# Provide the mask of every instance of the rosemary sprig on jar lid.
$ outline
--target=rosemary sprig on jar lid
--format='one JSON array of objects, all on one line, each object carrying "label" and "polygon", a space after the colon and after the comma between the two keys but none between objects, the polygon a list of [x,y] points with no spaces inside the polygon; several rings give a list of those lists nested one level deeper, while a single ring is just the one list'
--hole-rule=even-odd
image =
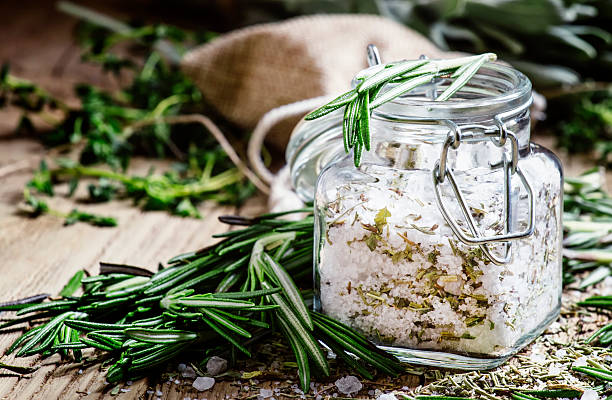
[{"label": "rosemary sprig on jar lid", "polygon": [[[429,83],[436,78],[452,78],[452,82],[434,101],[447,101],[470,80],[486,62],[496,60],[497,56],[491,52],[479,55],[453,59],[437,60],[421,59],[417,60],[394,62],[366,70],[355,78],[358,82],[356,87],[308,114],[305,120],[314,120],[344,107],[343,126],[343,139],[345,152],[354,151],[354,163],[357,168],[360,164],[363,150],[370,151],[371,143],[370,118],[372,110],[418,87]],[[382,90],[389,84],[395,84],[390,89]]]}]

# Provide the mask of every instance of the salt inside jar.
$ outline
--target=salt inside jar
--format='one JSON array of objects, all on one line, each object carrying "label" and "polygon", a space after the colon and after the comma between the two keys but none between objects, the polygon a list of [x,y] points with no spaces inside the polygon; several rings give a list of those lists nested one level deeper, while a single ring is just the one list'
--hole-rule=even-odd
[{"label": "salt inside jar", "polygon": [[531,83],[522,73],[502,64],[488,63],[450,100],[436,103],[430,99],[450,84],[444,80],[422,86],[374,110],[371,115],[371,150],[364,152],[359,167],[354,167],[352,154],[345,154],[342,145],[342,114],[338,111],[315,121],[303,121],[293,133],[287,153],[294,186],[304,201],[315,200],[315,308],[353,327],[402,360],[413,363],[465,369],[490,368],[499,365],[541,333],[559,315],[562,284],[562,172],[560,163],[551,151],[530,142]]}]

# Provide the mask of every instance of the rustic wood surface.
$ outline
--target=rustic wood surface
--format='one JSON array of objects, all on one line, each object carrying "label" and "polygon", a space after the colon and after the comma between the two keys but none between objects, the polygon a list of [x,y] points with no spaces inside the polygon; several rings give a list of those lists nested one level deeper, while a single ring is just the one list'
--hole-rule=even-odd
[{"label": "rustic wood surface", "polygon": [[[253,215],[265,210],[265,199],[261,196],[253,198],[241,209],[205,203],[201,208],[203,220],[185,219],[171,216],[164,212],[143,212],[131,206],[128,200],[99,205],[78,204],[79,208],[117,217],[120,225],[114,228],[98,228],[79,223],[64,228],[60,219],[50,216],[30,219],[18,211],[24,185],[30,177],[31,170],[47,152],[35,139],[14,136],[11,131],[20,116],[15,111],[0,111],[0,299],[13,299],[40,293],[56,294],[67,280],[81,267],[96,274],[99,261],[136,264],[153,269],[173,255],[212,243],[211,235],[227,228],[216,221],[219,215],[233,213]],[[79,50],[71,43],[71,31],[74,21],[55,12],[49,7],[42,7],[14,18],[5,18],[14,12],[16,2],[2,2],[0,12],[6,21],[0,24],[0,61],[9,61],[15,74],[40,82],[49,91],[70,101],[73,83],[85,81],[112,88],[117,83],[102,75],[98,69],[79,63]],[[60,363],[58,358],[53,357],[43,361],[39,370],[25,378],[9,373],[0,373],[0,399],[96,399],[110,396],[114,386],[105,384],[103,372],[98,366],[88,367]],[[178,382],[168,383],[168,377],[157,376],[138,380],[131,385],[122,384],[117,399],[162,399],[206,398],[210,400],[230,398],[256,398],[259,388],[248,386],[248,380],[240,384],[230,380],[218,382],[211,391],[196,392],[189,382],[177,376]],[[588,158],[563,158],[567,174],[576,174],[592,164]],[[53,208],[66,211],[73,209],[75,199],[63,198],[68,188],[60,188],[58,195],[50,201]],[[22,365],[41,365],[36,357],[17,359],[1,357],[0,361]],[[0,352],[4,351],[20,332],[0,335]],[[408,375],[392,384],[413,386],[419,383],[419,378]],[[133,171],[145,171],[149,164],[143,160],[135,160]],[[369,386],[389,389],[389,382],[383,379]],[[550,145],[554,140],[549,137],[538,137],[538,141]],[[258,387],[269,387],[275,380],[262,380]],[[77,192],[76,201],[84,197],[83,191]],[[284,381],[287,387],[295,381]],[[612,181],[609,173],[606,181]]]}]

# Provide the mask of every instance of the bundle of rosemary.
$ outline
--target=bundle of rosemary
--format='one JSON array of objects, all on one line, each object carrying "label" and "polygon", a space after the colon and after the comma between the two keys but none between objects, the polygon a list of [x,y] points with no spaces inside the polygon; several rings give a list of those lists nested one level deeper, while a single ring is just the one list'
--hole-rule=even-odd
[{"label": "bundle of rosemary", "polygon": [[[328,375],[330,371],[324,348],[330,349],[351,368],[365,377],[372,378],[372,368],[392,376],[403,370],[398,361],[346,326],[324,315],[310,311],[304,298],[310,297],[309,290],[300,291],[294,282],[300,282],[309,288],[312,270],[313,216],[309,215],[295,223],[278,218],[285,214],[309,211],[297,210],[282,214],[267,214],[254,219],[238,217],[222,217],[221,221],[234,225],[247,225],[243,229],[227,232],[216,236],[224,239],[216,245],[174,257],[167,266],[154,274],[145,269],[123,265],[101,264],[101,275],[87,277],[84,271],[79,271],[55,298],[44,302],[44,296],[0,305],[0,311],[16,311],[18,317],[0,325],[3,329],[25,323],[31,324],[29,329],[13,343],[6,353],[17,351],[17,356],[41,355],[46,357],[58,352],[65,357],[70,354],[80,362],[83,350],[91,348],[106,352],[110,366],[106,373],[108,382],[141,376],[151,369],[180,355],[191,354],[196,350],[205,359],[214,354],[235,359],[239,353],[250,356],[250,347],[256,342],[265,340],[271,331],[281,332],[293,350],[298,365],[301,387],[305,391],[309,390],[310,374]],[[81,285],[83,290],[81,294],[75,294]]]},{"label": "bundle of rosemary", "polygon": [[593,169],[576,178],[566,178],[564,192],[564,229],[566,233],[564,240],[564,283],[569,284],[576,280],[576,275],[587,271],[591,271],[579,282],[579,288],[583,289],[601,281],[612,275],[612,199],[602,187],[603,176],[597,169]]}]

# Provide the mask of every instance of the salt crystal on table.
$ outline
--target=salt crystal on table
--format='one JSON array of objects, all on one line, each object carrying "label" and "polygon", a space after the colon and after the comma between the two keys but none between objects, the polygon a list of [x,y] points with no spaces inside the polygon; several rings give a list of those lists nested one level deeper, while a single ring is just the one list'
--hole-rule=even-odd
[{"label": "salt crystal on table", "polygon": [[531,360],[532,361],[536,363],[542,363],[546,360],[546,356],[543,354],[532,354],[530,358]]},{"label": "salt crystal on table", "polygon": [[580,367],[587,366],[587,357],[585,356],[581,356],[583,357],[580,357],[573,362],[572,367]]},{"label": "salt crystal on table", "polygon": [[567,355],[567,351],[564,349],[560,349],[555,352],[555,356],[559,357],[561,358],[566,356]]},{"label": "salt crystal on table", "polygon": [[273,396],[273,391],[269,389],[260,389],[258,397],[258,399],[265,399],[269,398]]},{"label": "salt crystal on table", "polygon": [[350,375],[336,380],[335,385],[339,391],[343,394],[350,395],[350,394],[359,392],[363,386],[357,377]]},{"label": "salt crystal on table", "polygon": [[580,399],[581,400],[599,400],[599,396],[597,392],[595,390],[591,389],[586,389],[583,393]]},{"label": "salt crystal on table", "polygon": [[213,356],[206,362],[206,371],[211,375],[218,375],[224,373],[227,369],[227,360],[224,358]]},{"label": "salt crystal on table", "polygon": [[203,391],[208,390],[213,387],[215,383],[215,379],[210,377],[199,377],[194,380],[194,381],[192,385],[195,389],[199,391]]},{"label": "salt crystal on table", "polygon": [[386,394],[383,394],[378,397],[377,400],[397,400],[396,396],[394,394],[390,393]]},{"label": "salt crystal on table", "polygon": [[181,372],[181,376],[185,378],[195,378],[197,375],[193,368],[189,366],[186,366]]},{"label": "salt crystal on table", "polygon": [[559,366],[556,364],[552,364],[549,366],[548,373],[550,375],[556,375],[560,374],[561,370]]}]

